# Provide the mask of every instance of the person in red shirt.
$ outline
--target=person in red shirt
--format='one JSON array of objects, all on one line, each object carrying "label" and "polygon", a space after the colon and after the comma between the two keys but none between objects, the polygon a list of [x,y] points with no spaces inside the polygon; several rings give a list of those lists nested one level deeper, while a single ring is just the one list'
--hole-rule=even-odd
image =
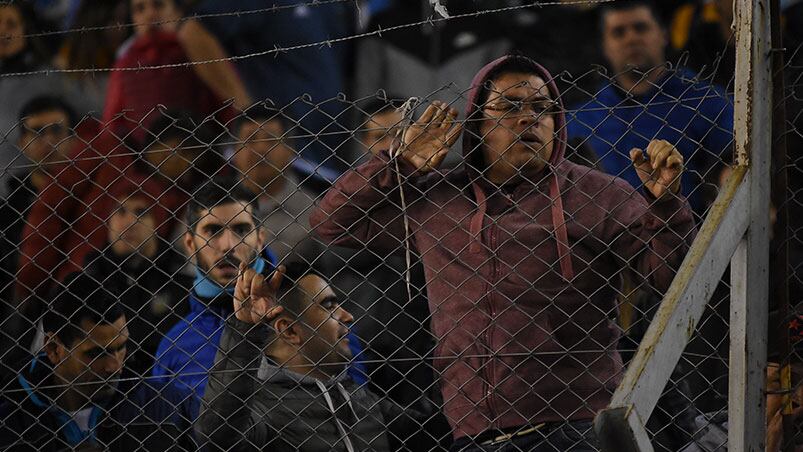
[{"label": "person in red shirt", "polygon": [[[112,130],[119,134],[131,133],[139,140],[148,126],[160,113],[161,106],[188,111],[199,118],[214,115],[224,123],[233,118],[234,113],[227,103],[233,101],[232,107],[243,111],[252,101],[232,64],[224,60],[228,57],[217,39],[196,20],[182,18],[182,12],[174,0],[131,0],[131,19],[135,26],[135,36],[121,48],[109,82],[103,114],[103,122]],[[211,60],[216,62],[191,64]],[[140,70],[131,70],[135,68],[147,68]]]}]

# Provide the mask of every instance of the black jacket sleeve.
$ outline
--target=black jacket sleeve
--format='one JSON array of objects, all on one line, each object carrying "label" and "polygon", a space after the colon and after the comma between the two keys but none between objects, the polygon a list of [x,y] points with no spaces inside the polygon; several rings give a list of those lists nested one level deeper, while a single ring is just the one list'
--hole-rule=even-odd
[{"label": "black jacket sleeve", "polygon": [[213,368],[210,373],[206,390],[202,402],[200,415],[195,425],[196,433],[201,446],[206,450],[242,451],[260,449],[260,445],[268,444],[270,433],[266,424],[259,419],[252,405],[257,391],[257,374],[263,350],[269,335],[268,327],[264,325],[252,325],[239,321],[232,315],[226,322]]}]

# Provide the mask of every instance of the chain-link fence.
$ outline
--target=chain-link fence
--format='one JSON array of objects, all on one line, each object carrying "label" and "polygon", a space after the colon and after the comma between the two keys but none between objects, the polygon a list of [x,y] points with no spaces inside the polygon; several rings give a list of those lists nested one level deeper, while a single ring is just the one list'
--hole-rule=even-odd
[{"label": "chain-link fence", "polygon": [[[18,65],[0,74],[0,91],[10,93],[2,152],[4,189],[0,215],[0,296],[3,302],[0,448],[11,450],[529,450],[536,451],[601,450],[618,432],[595,417],[623,405],[635,413],[654,451],[726,451],[733,380],[731,343],[732,296],[745,282],[713,274],[698,297],[690,287],[707,272],[723,271],[731,253],[704,248],[708,242],[737,249],[722,236],[747,224],[748,187],[761,174],[733,156],[749,150],[739,136],[738,104],[760,105],[733,70],[745,54],[732,30],[732,2],[692,2],[663,17],[665,6],[642,2],[469,2],[471,6],[423,2],[413,18],[405,5],[371,16],[373,2],[326,1],[232,10],[213,5],[190,16],[164,13],[171,3],[133,0],[128,26],[110,26],[111,7],[100,24],[80,22],[62,32],[12,31],[9,42],[65,35],[67,64],[54,70]],[[766,398],[767,450],[793,450],[799,440],[797,354],[800,293],[800,172],[802,4],[792,2],[779,15],[784,37],[770,49],[785,62],[775,67],[776,100],[765,130],[772,130],[774,182],[771,215],[769,324]],[[77,52],[121,29],[134,32],[106,69],[75,61]],[[289,35],[321,10],[324,31],[266,47],[237,37],[272,28]],[[347,71],[336,72],[351,53],[357,57],[352,93],[331,95],[317,83],[345,91]],[[337,28],[353,6],[360,30]],[[296,80],[276,70],[306,63]],[[99,88],[103,114],[87,113]],[[0,14],[15,14],[11,5],[0,5]],[[763,408],[746,416],[765,420]],[[675,327],[683,339],[663,333]],[[429,66],[415,58],[427,52]]]}]

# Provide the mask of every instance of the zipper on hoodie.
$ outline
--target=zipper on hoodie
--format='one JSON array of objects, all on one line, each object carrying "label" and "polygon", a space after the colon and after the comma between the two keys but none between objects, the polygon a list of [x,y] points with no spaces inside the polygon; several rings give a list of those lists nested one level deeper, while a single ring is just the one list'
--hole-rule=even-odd
[{"label": "zipper on hoodie", "polygon": [[486,396],[491,422],[490,429],[494,429],[497,424],[497,412],[493,394],[495,369],[495,361],[494,350],[492,342],[492,332],[491,330],[494,326],[496,311],[493,303],[495,296],[496,286],[498,282],[499,270],[497,251],[497,226],[496,221],[492,221],[490,229],[489,240],[492,252],[491,265],[491,289],[488,296],[488,302],[490,318],[490,322],[485,333],[487,347],[491,353],[486,368]]}]

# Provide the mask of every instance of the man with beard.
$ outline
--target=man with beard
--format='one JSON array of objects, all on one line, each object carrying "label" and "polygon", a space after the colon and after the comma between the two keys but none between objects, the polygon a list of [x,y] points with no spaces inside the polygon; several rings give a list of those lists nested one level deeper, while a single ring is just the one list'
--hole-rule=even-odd
[{"label": "man with beard", "polygon": [[731,149],[733,124],[733,105],[728,95],[720,88],[698,79],[697,73],[676,65],[670,67],[666,59],[667,33],[651,3],[647,1],[617,1],[604,6],[601,13],[602,51],[611,71],[610,80],[598,89],[592,90],[593,98],[571,108],[568,120],[569,140],[577,139],[589,145],[601,159],[600,163],[605,172],[624,179],[638,189],[643,184],[630,163],[629,153],[632,148],[644,148],[651,140],[662,139],[674,144],[683,156],[688,170],[683,173],[683,192],[698,215],[702,214],[713,197],[721,161],[731,159],[725,152]]},{"label": "man with beard", "polygon": [[90,275],[75,273],[68,277],[44,318],[45,344],[41,352],[22,366],[15,379],[3,386],[0,401],[0,449],[16,451],[105,450],[149,450],[158,451],[195,449],[191,424],[198,411],[198,400],[177,387],[133,379],[121,380],[129,335],[126,316],[114,297]]},{"label": "man with beard", "polygon": [[218,178],[209,181],[195,193],[188,206],[187,223],[188,229],[183,236],[183,243],[189,255],[196,261],[196,277],[189,295],[189,313],[169,330],[158,346],[153,375],[164,380],[175,379],[187,386],[199,396],[203,395],[208,370],[212,367],[225,320],[232,310],[232,297],[240,263],[244,263],[257,272],[264,272],[274,258],[266,253],[262,255],[265,239],[264,231],[258,226],[254,215],[257,196],[232,178]]},{"label": "man with beard", "polygon": [[[329,283],[306,264],[295,262],[282,267],[269,278],[243,266],[237,280],[233,301],[234,314],[226,322],[217,357],[203,401],[202,413],[196,425],[199,439],[207,450],[336,451],[389,451],[396,440],[403,442],[421,430],[426,430],[430,417],[418,411],[407,410],[371,392],[366,385],[359,385],[347,376],[347,366],[352,357],[348,335],[353,317],[341,304]],[[430,450],[418,441],[415,446],[404,450]]]}]

